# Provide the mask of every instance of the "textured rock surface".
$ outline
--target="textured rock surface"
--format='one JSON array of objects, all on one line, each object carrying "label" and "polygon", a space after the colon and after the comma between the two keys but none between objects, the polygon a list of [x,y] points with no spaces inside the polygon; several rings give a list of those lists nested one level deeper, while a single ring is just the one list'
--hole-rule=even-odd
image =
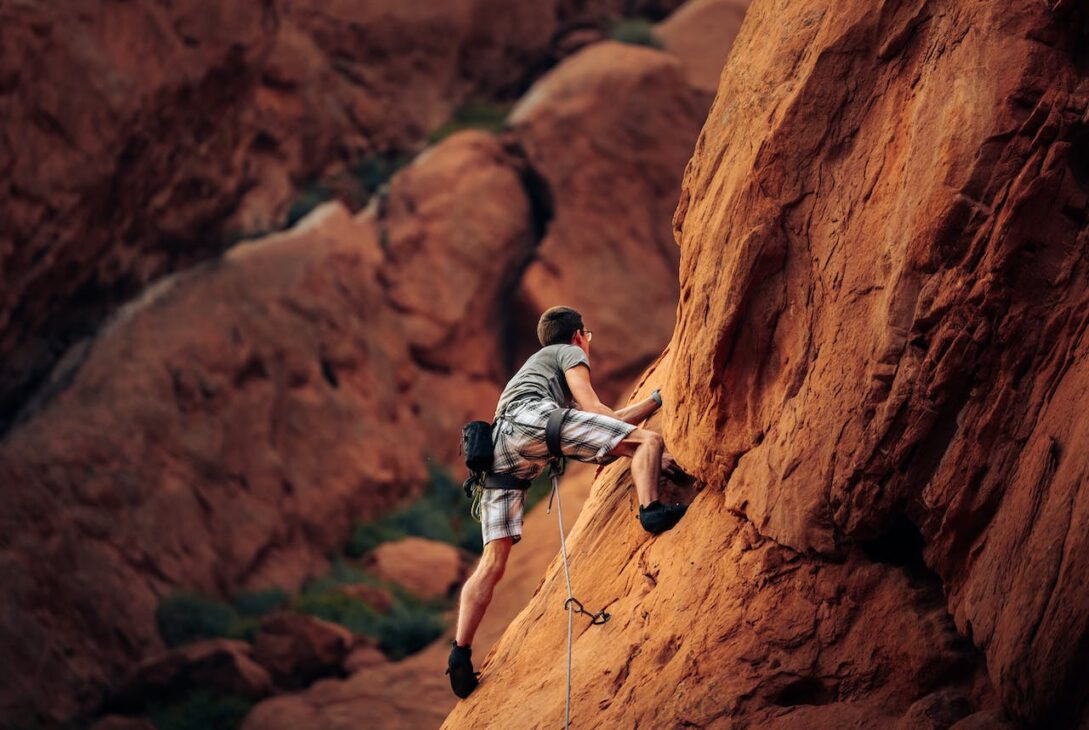
[{"label": "textured rock surface", "polygon": [[[352,522],[406,498],[422,484],[424,457],[454,460],[461,423],[490,415],[499,392],[504,353],[535,338],[531,326],[513,330],[502,303],[519,282],[547,221],[532,174],[514,142],[468,131],[452,137],[401,171],[384,199],[354,218],[336,204],[321,208],[291,232],[237,247],[220,259],[165,280],[126,308],[92,341],[71,350],[26,412],[27,418],[0,441],[0,479],[21,488],[0,493],[8,543],[0,552],[6,575],[0,636],[12,648],[3,706],[27,702],[61,717],[91,703],[110,674],[158,647],[152,616],[157,600],[174,585],[215,594],[264,584],[291,587],[323,566],[325,552],[343,541]],[[640,279],[601,277],[602,287],[655,289],[669,273],[665,267],[638,272]],[[48,693],[29,683],[19,666],[47,666],[58,682]],[[595,378],[606,394],[615,385],[615,372]],[[665,318],[644,330],[664,339]],[[616,307],[602,299],[601,321]],[[594,324],[605,341],[609,328]]]},{"label": "textured rock surface", "polygon": [[[994,702],[980,658],[970,643],[959,637],[945,609],[937,582],[926,574],[875,563],[855,552],[839,563],[804,556],[759,534],[750,523],[730,513],[720,491],[704,488],[677,529],[653,540],[638,526],[626,462],[607,467],[597,480],[568,544],[575,595],[594,609],[605,605],[613,618],[601,628],[575,622],[573,721],[620,727],[890,727],[920,699],[938,690],[953,690],[968,711]],[[453,710],[444,727],[551,727],[563,723],[566,617],[561,607],[566,593],[560,561],[554,559],[538,592],[488,657],[478,692]],[[514,694],[520,702],[504,706],[500,698]]]},{"label": "textured rock surface", "polygon": [[360,639],[343,661],[343,669],[348,675],[353,674],[363,669],[386,664],[387,658],[378,647]]},{"label": "textured rock surface", "polygon": [[388,194],[377,203],[386,257],[380,274],[390,303],[405,315],[405,324],[411,347],[422,362],[435,369],[457,370],[474,377],[499,381],[510,372],[505,343],[499,335],[500,309],[534,251],[539,236],[532,203],[523,183],[525,165],[504,151],[491,134],[469,130],[448,143],[424,152],[414,163],[394,178]]},{"label": "textured rock surface", "polygon": [[985,2],[936,7],[926,3],[808,5],[787,16],[774,3],[754,4],[688,170],[675,223],[682,250],[682,301],[665,392],[672,397],[666,423],[680,457],[765,535],[798,549],[834,552],[846,541],[876,538],[907,519],[923,532],[927,562],[941,575],[958,628],[986,652],[990,675],[1009,710],[1020,719],[1047,724],[1084,718],[1089,637],[1085,573],[1089,550],[1079,526],[1089,505],[1084,486],[1086,431],[1077,405],[1086,385],[1084,329],[1089,276],[1083,259],[1089,237],[1089,83],[1075,50],[1087,44],[1085,17],[1072,8],[1020,3],[998,10]]},{"label": "textured rock surface", "polygon": [[[1005,726],[999,700],[1016,720],[1038,726],[1077,727],[1086,723],[1089,599],[1086,589],[1086,432],[1080,406],[1089,378],[1085,342],[1089,200],[1089,94],[1083,50],[1088,42],[1085,11],[1071,3],[787,3],[757,0],[750,9],[687,172],[674,224],[682,255],[678,329],[646,387],[663,386],[666,441],[703,488],[680,527],[654,540],[638,531],[614,466],[598,482],[570,543],[576,594],[592,604],[608,603],[614,619],[602,628],[580,628],[575,643],[574,717],[605,726],[822,727]],[[447,727],[557,726],[563,713],[562,575],[554,563],[540,591],[493,651],[477,693],[450,714]]]},{"label": "textured rock surface", "polygon": [[[433,369],[416,352],[412,317],[400,315],[397,297],[413,297],[402,267],[413,244],[470,260],[481,251],[501,252],[514,231],[531,223],[515,168],[501,163],[500,143],[484,134],[458,134],[412,166],[394,187],[393,201],[410,199],[426,214],[414,222],[368,212],[353,219],[339,204],[323,207],[291,232],[236,248],[219,260],[164,281],[125,309],[90,345],[72,351],[31,408],[32,416],[0,442],[0,482],[21,486],[0,494],[7,543],[0,554],[6,574],[0,635],[11,650],[4,703],[38,701],[62,718],[88,702],[112,673],[158,646],[152,618],[157,600],[174,585],[211,593],[265,585],[293,586],[325,565],[324,554],[342,543],[351,524],[407,498],[422,485],[425,456],[453,459],[461,422],[490,415],[499,387],[473,365],[453,374]],[[470,279],[415,275],[437,302],[461,302]],[[48,666],[58,685],[39,693],[18,666]],[[497,290],[471,285],[470,312],[492,307]],[[461,193],[427,182],[468,170]],[[476,200],[500,194],[511,210],[476,211]],[[476,341],[491,353],[501,333],[480,331]],[[387,255],[379,240],[389,231],[395,248]],[[73,697],[57,687],[80,688]]]},{"label": "textured rock surface", "polygon": [[368,555],[370,570],[377,578],[398,584],[419,597],[430,599],[447,597],[465,576],[460,552],[452,545],[416,537],[410,537],[380,545]]}]

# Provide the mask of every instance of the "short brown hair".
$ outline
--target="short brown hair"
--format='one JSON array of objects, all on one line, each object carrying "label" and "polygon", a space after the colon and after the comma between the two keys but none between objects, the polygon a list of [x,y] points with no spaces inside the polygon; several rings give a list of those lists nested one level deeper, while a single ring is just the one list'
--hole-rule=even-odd
[{"label": "short brown hair", "polygon": [[537,335],[542,346],[569,343],[576,332],[583,330],[584,326],[582,316],[577,310],[566,306],[554,306],[545,311],[541,316],[537,328]]}]

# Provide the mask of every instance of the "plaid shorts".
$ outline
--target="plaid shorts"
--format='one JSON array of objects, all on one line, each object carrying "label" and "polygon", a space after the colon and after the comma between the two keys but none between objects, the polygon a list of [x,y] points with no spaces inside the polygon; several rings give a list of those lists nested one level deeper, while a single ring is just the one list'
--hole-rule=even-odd
[{"label": "plaid shorts", "polygon": [[[558,406],[550,400],[526,400],[514,404],[493,426],[494,472],[531,480],[543,471],[550,459],[545,438],[545,428],[548,415]],[[572,409],[560,433],[561,451],[569,458],[585,462],[605,464],[616,459],[607,455],[637,427],[608,416]],[[481,520],[484,544],[501,537],[512,537],[516,543],[521,537],[525,492],[521,490],[504,490],[486,489],[481,500]]]}]

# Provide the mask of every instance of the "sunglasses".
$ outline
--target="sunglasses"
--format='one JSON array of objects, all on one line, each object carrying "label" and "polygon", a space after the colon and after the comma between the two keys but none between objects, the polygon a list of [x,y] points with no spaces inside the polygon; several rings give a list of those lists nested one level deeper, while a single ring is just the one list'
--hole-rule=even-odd
[{"label": "sunglasses", "polygon": [[592,332],[588,330],[583,330],[584,337],[586,341],[586,342],[590,342],[592,339]]}]

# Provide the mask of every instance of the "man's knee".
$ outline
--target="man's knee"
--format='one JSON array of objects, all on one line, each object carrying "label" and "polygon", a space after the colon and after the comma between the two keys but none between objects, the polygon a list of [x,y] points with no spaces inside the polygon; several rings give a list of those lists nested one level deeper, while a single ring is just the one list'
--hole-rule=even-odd
[{"label": "man's knee", "polygon": [[621,441],[608,455],[613,456],[633,456],[636,450],[645,445],[653,450],[660,451],[664,450],[664,439],[658,432],[647,429],[637,428]]},{"label": "man's knee", "polygon": [[647,430],[647,438],[645,439],[645,443],[652,448],[656,450],[664,450],[664,439],[661,434],[655,431],[651,431]]},{"label": "man's knee", "polygon": [[493,585],[502,578],[513,542],[512,538],[506,537],[488,541],[475,572],[483,581]]}]

